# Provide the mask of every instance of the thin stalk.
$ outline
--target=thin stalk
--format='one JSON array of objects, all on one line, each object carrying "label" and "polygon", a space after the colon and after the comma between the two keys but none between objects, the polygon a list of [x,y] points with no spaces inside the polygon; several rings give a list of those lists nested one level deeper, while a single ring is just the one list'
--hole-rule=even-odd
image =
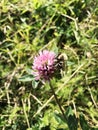
[{"label": "thin stalk", "polygon": [[56,94],[55,93],[54,89],[51,83],[51,81],[49,81],[49,85],[51,89],[55,99],[57,104],[59,107],[60,111],[61,111],[64,118],[65,119],[66,119],[65,116],[64,112],[58,99]]}]

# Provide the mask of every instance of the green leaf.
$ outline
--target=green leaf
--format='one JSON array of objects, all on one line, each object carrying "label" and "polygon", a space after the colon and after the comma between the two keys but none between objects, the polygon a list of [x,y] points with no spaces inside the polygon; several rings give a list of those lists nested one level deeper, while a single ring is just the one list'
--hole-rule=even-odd
[{"label": "green leaf", "polygon": [[89,126],[86,120],[85,121],[85,117],[82,115],[80,115],[79,119],[80,117],[80,123],[82,130],[92,130]]},{"label": "green leaf", "polygon": [[71,106],[69,106],[66,112],[66,118],[67,118],[71,115],[73,115],[73,112]]},{"label": "green leaf", "polygon": [[34,79],[33,75],[27,75],[23,76],[17,80],[24,82],[28,82],[34,80]]},{"label": "green leaf", "polygon": [[38,87],[39,81],[33,80],[32,81],[32,87],[35,89]]},{"label": "green leaf", "polygon": [[58,55],[58,50],[56,38],[55,40],[54,38],[51,42],[50,50],[54,52],[55,52],[56,55]]},{"label": "green leaf", "polygon": [[69,129],[70,130],[77,130],[78,126],[78,120],[73,112],[71,107],[69,106],[66,112],[66,116],[67,122]]},{"label": "green leaf", "polygon": [[55,113],[54,112],[54,116],[56,120],[59,124],[65,123],[65,119],[64,118],[61,114]]},{"label": "green leaf", "polygon": [[30,75],[32,75],[32,71],[33,73],[32,69],[26,68],[26,72]]},{"label": "green leaf", "polygon": [[56,55],[58,55],[58,48],[56,44],[57,43],[54,43],[51,50],[55,52]]}]

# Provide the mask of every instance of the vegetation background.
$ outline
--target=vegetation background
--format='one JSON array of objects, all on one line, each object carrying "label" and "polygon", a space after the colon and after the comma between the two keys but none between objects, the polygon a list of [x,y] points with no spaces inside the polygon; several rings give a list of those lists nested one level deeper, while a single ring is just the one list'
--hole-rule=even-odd
[{"label": "vegetation background", "polygon": [[[98,0],[1,0],[0,3],[0,130],[98,130]],[[66,117],[66,122],[62,117],[60,110],[54,99],[50,89],[47,83],[44,85],[40,83],[35,81],[32,75],[32,65],[34,56],[38,53],[39,50],[43,50],[46,49],[54,51],[57,53],[60,53],[66,56],[64,63],[65,67],[61,72],[61,77],[53,77],[52,83],[61,105],[65,113]]]}]

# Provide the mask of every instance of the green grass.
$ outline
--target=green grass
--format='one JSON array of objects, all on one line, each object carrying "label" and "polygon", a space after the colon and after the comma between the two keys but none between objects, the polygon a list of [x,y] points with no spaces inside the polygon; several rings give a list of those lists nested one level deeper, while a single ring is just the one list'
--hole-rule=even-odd
[{"label": "green grass", "polygon": [[[51,1],[43,0],[1,0],[0,3],[0,130],[98,130],[98,8],[98,4],[97,0],[49,0]],[[32,81],[31,73],[32,65],[34,56],[38,53],[39,50],[43,50],[45,49],[52,50],[58,52],[67,56],[67,60],[65,62],[66,67],[62,72],[61,77],[54,77],[52,81],[55,91],[61,104],[66,116],[67,120],[65,122],[62,118],[59,108],[54,99],[50,89],[47,83],[45,85]]]}]

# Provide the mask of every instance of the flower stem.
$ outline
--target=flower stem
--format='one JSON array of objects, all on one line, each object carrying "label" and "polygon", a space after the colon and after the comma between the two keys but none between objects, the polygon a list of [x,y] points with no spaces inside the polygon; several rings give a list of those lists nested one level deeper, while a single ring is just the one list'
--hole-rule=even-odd
[{"label": "flower stem", "polygon": [[55,93],[54,89],[51,83],[51,81],[49,81],[49,85],[51,89],[55,99],[57,104],[59,107],[60,111],[61,111],[64,118],[65,119],[66,119],[65,116],[64,112],[58,99],[56,94]]}]

